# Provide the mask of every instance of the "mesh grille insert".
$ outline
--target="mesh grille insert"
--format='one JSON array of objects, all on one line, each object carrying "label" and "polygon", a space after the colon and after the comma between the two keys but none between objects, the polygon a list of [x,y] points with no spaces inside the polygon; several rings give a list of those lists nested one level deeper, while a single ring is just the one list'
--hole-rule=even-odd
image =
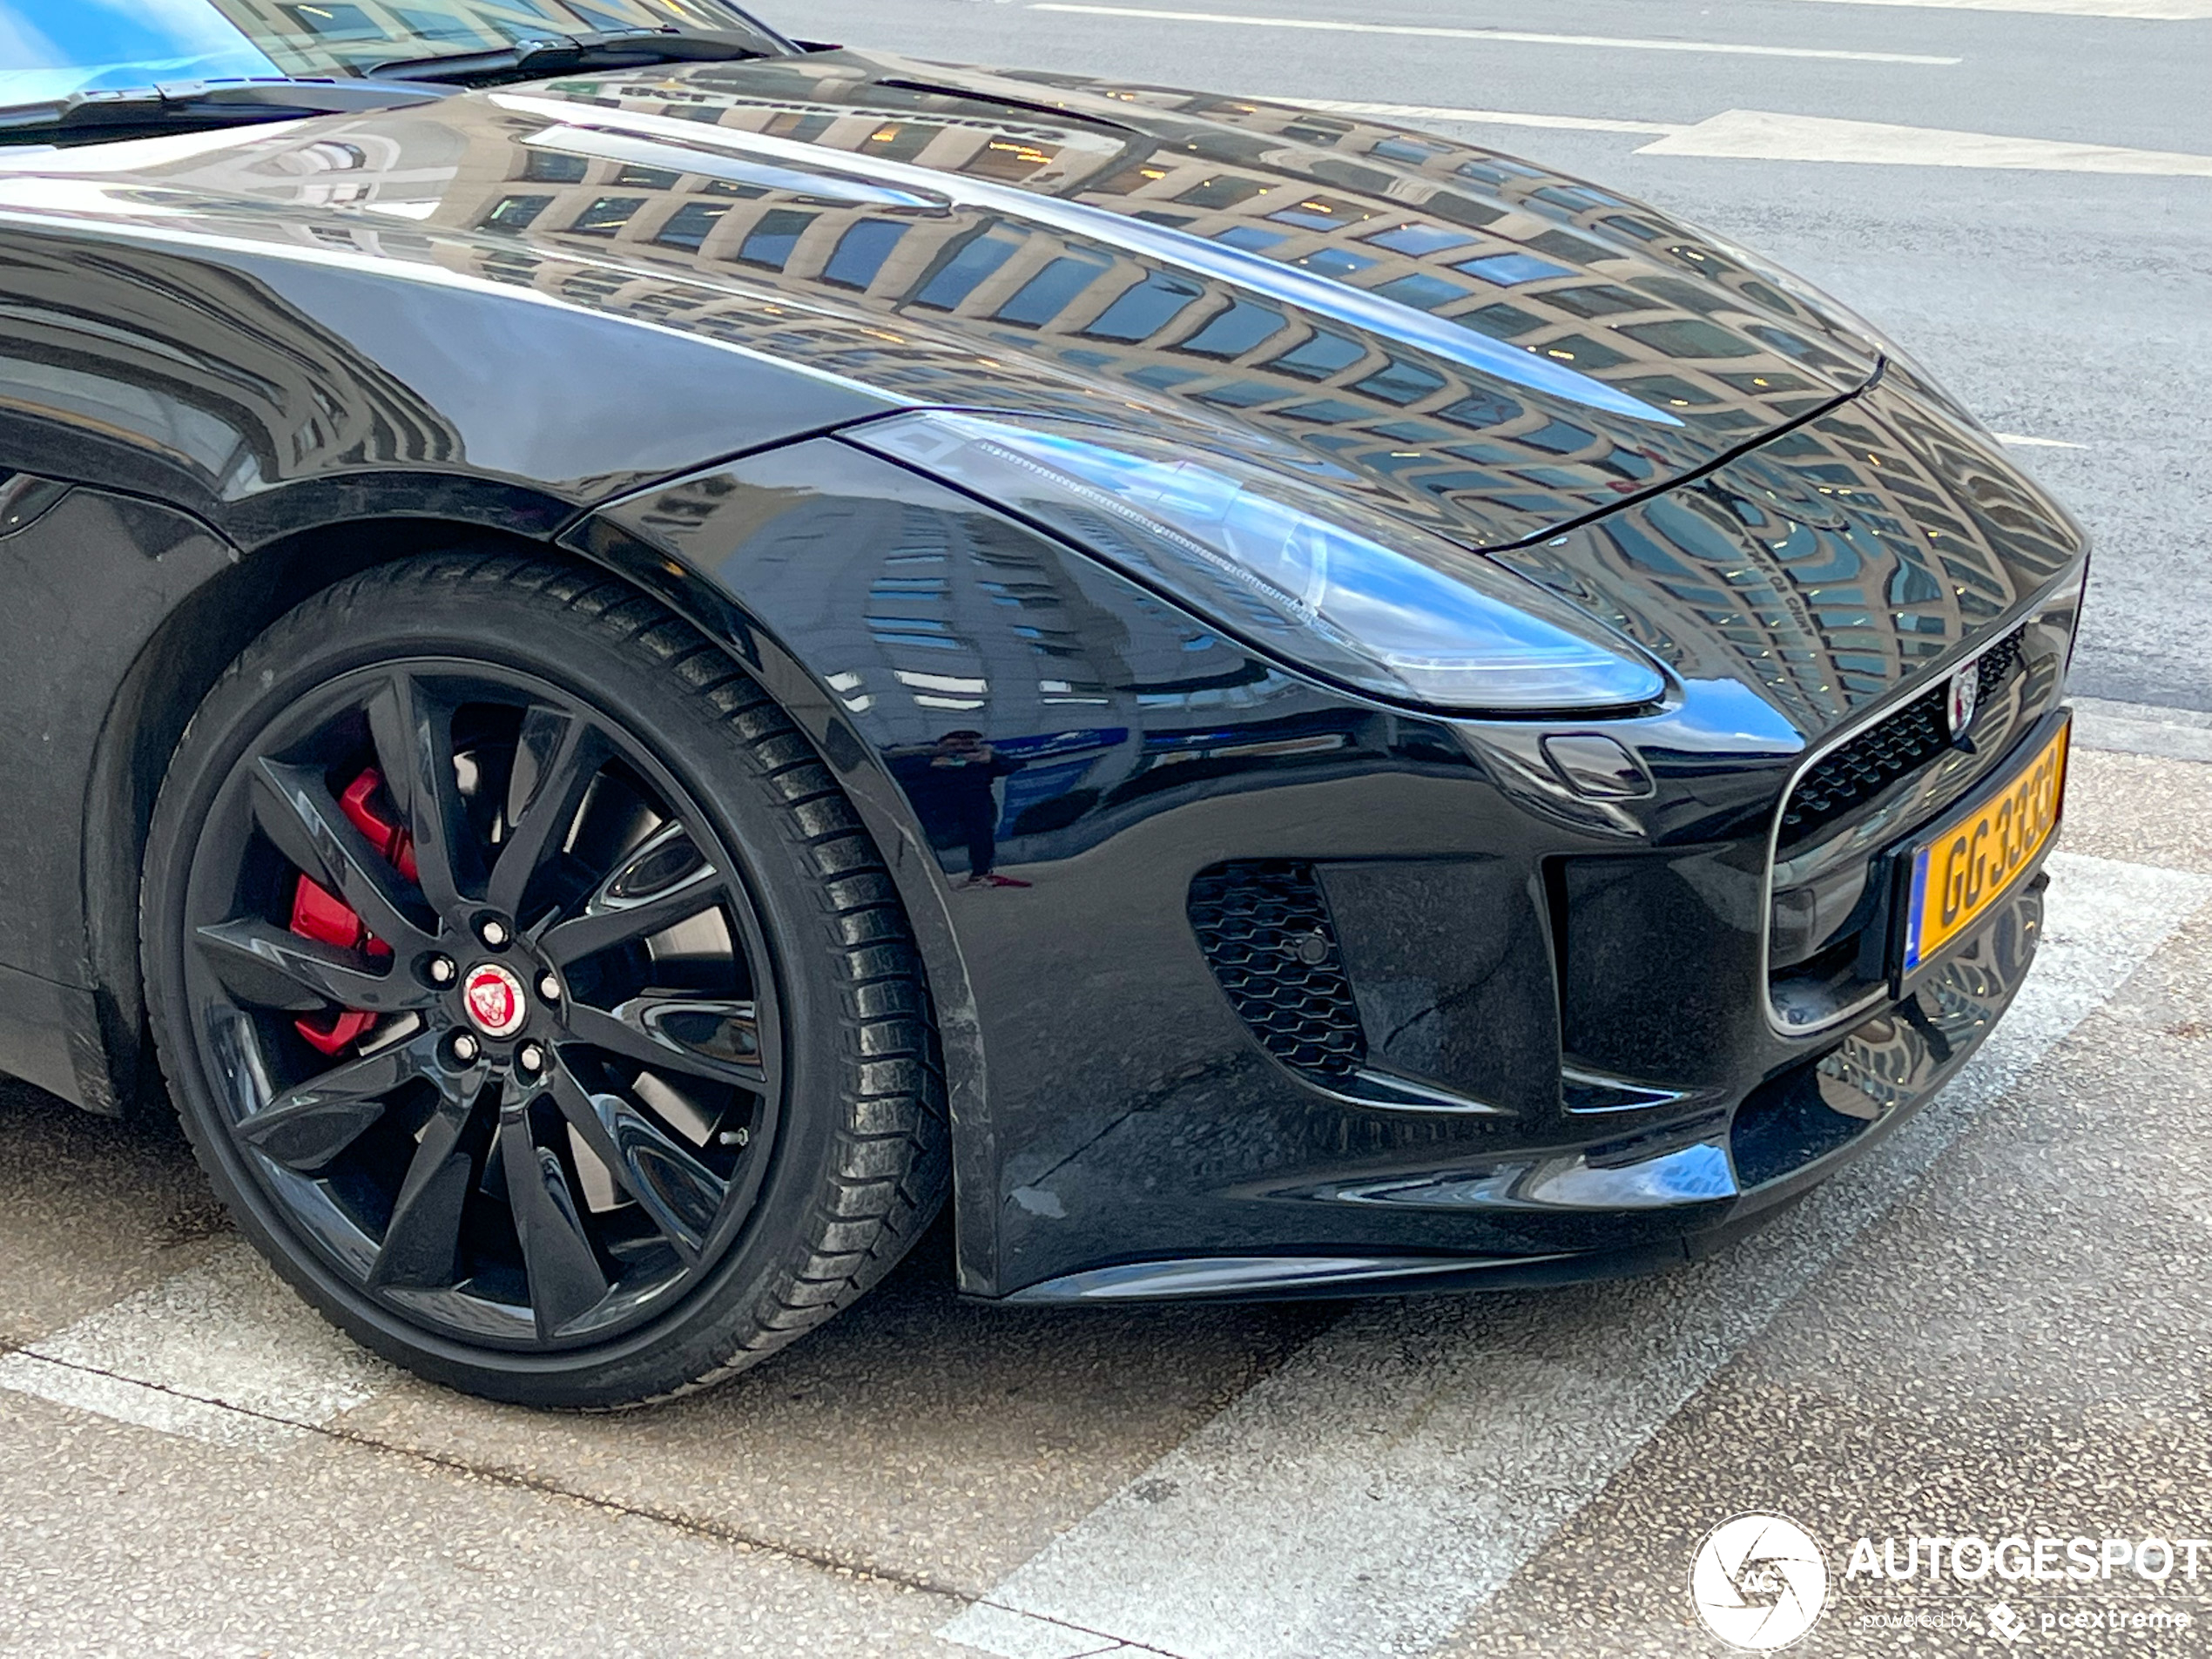
[{"label": "mesh grille insert", "polygon": [[1288,860],[1252,860],[1216,866],[1194,878],[1187,902],[1190,921],[1214,974],[1236,1010],[1266,1050],[1292,1069],[1324,1082],[1340,1080],[1365,1062],[1365,1042],[1327,904],[1311,864]]},{"label": "mesh grille insert", "polygon": [[[1821,759],[1801,779],[1785,804],[1777,845],[1789,847],[1937,758],[1950,744],[1946,722],[1947,686],[1939,685]],[[2021,651],[2021,632],[2017,629],[1987,649],[1979,662],[1979,697],[1985,702],[1994,695],[2018,663]]]}]

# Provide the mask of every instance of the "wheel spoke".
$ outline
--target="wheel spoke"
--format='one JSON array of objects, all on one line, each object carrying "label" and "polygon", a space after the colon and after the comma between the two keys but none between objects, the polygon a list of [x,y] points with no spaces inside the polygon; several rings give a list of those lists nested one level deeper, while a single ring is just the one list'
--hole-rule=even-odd
[{"label": "wheel spoke", "polygon": [[492,868],[487,897],[489,907],[517,916],[530,880],[573,819],[585,792],[611,752],[602,736],[586,720],[539,704],[531,707],[523,717],[509,784],[506,810],[507,833]]},{"label": "wheel spoke", "polygon": [[643,1065],[732,1083],[757,1091],[768,1087],[767,1068],[761,1049],[757,1004],[750,1001],[649,992],[631,998],[610,1011],[579,1003],[570,1007],[566,1016],[569,1033],[575,1041]]},{"label": "wheel spoke", "polygon": [[694,1264],[727,1191],[727,1184],[631,1102],[610,1091],[589,1092],[565,1067],[556,1067],[549,1082],[552,1097],[586,1146],[652,1220],[686,1266]]},{"label": "wheel spoke", "polygon": [[408,955],[429,947],[435,939],[406,914],[398,874],[338,809],[319,770],[261,759],[255,773],[253,806],[257,824],[287,860],[336,893],[358,915],[371,934]]},{"label": "wheel spoke", "polygon": [[543,936],[542,948],[556,964],[564,966],[615,946],[649,937],[703,912],[720,900],[723,890],[722,874],[698,849],[680,824],[672,819],[646,839],[585,900],[577,918],[556,925]]},{"label": "wheel spoke", "polygon": [[312,1170],[328,1163],[384,1113],[389,1095],[402,1084],[427,1075],[435,1055],[435,1038],[426,1035],[343,1064],[283,1094],[234,1125],[233,1134],[263,1154],[296,1170]]},{"label": "wheel spoke", "polygon": [[368,1280],[372,1286],[444,1288],[460,1278],[460,1244],[464,1210],[477,1180],[477,1157],[482,1140],[467,1134],[485,1083],[486,1069],[480,1068],[465,1076],[449,1081],[442,1091],[440,1105],[425,1127],[395,1203],[392,1216]]},{"label": "wheel spoke", "polygon": [[477,874],[475,841],[462,803],[452,744],[451,711],[409,673],[395,671],[368,704],[369,725],[388,788],[408,825],[423,895],[435,910],[448,913],[464,902],[463,883],[474,887]]},{"label": "wheel spoke", "polygon": [[502,1119],[500,1139],[507,1185],[528,1277],[529,1292],[541,1339],[549,1339],[604,1300],[610,1286],[587,1234],[582,1211],[562,1162],[554,1151],[536,1144],[526,1109],[509,1112]]},{"label": "wheel spoke", "polygon": [[373,972],[359,965],[361,960],[255,919],[205,926],[197,930],[197,941],[214,961],[217,972],[234,995],[260,1006],[290,1011],[315,1011],[331,1004],[381,1014],[424,1008],[434,1001],[435,995],[398,969]]}]

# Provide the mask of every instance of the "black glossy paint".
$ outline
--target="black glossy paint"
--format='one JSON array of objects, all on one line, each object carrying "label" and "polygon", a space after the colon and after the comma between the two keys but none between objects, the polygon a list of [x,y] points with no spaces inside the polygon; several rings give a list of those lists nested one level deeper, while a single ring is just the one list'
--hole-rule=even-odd
[{"label": "black glossy paint", "polygon": [[[1077,1296],[1299,1287],[1312,1258],[1405,1260],[1669,1251],[1761,1208],[1900,1117],[1957,1068],[2017,987],[2040,914],[2025,894],[1955,954],[1966,1004],[1836,971],[1808,986],[1766,944],[1770,909],[1812,907],[1823,964],[1847,951],[1878,853],[1982,787],[2057,717],[2082,559],[2080,530],[1933,387],[1813,297],[1652,210],[1524,162],[1356,120],[1155,89],[960,71],[843,51],[586,78],[212,137],[92,147],[0,166],[0,474],[34,475],[0,504],[0,791],[29,855],[0,869],[1,1065],[110,1110],[139,1064],[132,918],[145,813],[183,718],[225,659],[286,604],[361,563],[482,531],[563,547],[655,591],[725,642],[810,732],[883,846],[925,950],[953,1088],[961,1284],[974,1293]],[[1496,556],[1637,639],[1676,682],[1645,716],[1592,724],[1453,721],[1344,694],[1253,653],[1064,543],[833,435],[888,410],[931,403],[1078,415],[1223,448],[1287,440],[1336,469],[1340,488]],[[1227,860],[1312,863],[1355,992],[1372,1074],[1325,1088],[1271,1060],[1222,996],[1188,921],[1192,877]],[[2018,627],[2023,651],[1975,738],[1773,860],[1776,813],[1803,766]],[[1545,738],[1618,744],[1622,788],[1592,790],[1593,751]],[[1128,1263],[1263,1257],[1233,1273]],[[1900,1080],[1871,1113],[1854,1077]]]}]

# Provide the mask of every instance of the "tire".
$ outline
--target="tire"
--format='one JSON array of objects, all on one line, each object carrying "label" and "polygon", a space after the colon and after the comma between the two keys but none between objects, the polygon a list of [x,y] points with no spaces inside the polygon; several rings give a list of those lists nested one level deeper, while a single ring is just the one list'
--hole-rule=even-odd
[{"label": "tire", "polygon": [[374,569],[308,599],[251,644],[205,699],[178,746],[152,818],[141,897],[141,949],[150,1015],[164,1071],[196,1155],[243,1231],[309,1303],[366,1346],[427,1379],[507,1402],[597,1409],[666,1399],[734,1375],[831,1317],[880,1280],[933,1219],[949,1181],[941,1069],[921,961],[895,891],[860,819],[804,735],[727,656],[663,607],[595,573],[502,553],[459,551]]}]

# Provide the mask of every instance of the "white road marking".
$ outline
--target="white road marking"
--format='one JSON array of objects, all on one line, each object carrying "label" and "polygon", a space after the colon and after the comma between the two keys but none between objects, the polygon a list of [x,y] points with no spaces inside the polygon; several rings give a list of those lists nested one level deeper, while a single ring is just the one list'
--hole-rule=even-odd
[{"label": "white road marking", "polygon": [[2004,444],[2017,447],[2083,449],[2090,447],[2081,443],[2041,437],[2001,433],[1992,433],[1993,436]]},{"label": "white road marking", "polygon": [[[1256,98],[1339,114],[1366,116],[1386,121],[1489,125],[1655,135],[1634,153],[1770,160],[1802,160],[2174,176],[2212,176],[2212,156],[1754,111],[1729,111],[1696,123],[1665,123],[1534,112],[1326,99],[1275,94],[1252,94]],[[2061,441],[2008,435],[2004,441],[2035,447],[2080,448]]]},{"label": "white road marking", "polygon": [[1254,95],[1272,102],[1289,104],[1327,112],[1372,116],[1385,119],[1504,125],[1544,128],[1662,135],[1682,131],[1682,125],[1513,111]]},{"label": "white road marking", "polygon": [[0,1386],[144,1426],[219,1444],[273,1450],[376,1395],[396,1373],[340,1334],[301,1303],[245,1244],[231,1241],[199,1266],[120,1301],[0,1360]]},{"label": "white road marking", "polygon": [[1953,56],[1758,45],[1750,44],[1544,33],[1484,28],[1387,24],[1065,3],[1062,0],[1040,0],[1028,8],[1040,11],[1254,27],[1615,49],[1952,66],[1963,60]]},{"label": "white road marking", "polygon": [[2070,16],[2148,21],[2194,21],[2212,19],[2212,0],[1804,0],[1809,3],[1841,3]]},{"label": "white road marking", "polygon": [[1656,1279],[1534,1295],[1365,1303],[944,1628],[941,1635],[999,1655],[1025,1655],[1001,1615],[1029,1614],[1040,1642],[1069,1631],[1106,1632],[1191,1659],[1344,1659],[1419,1652],[1447,1638],[1609,1480],[1653,1434],[1899,1197],[1959,1135],[2112,994],[2193,910],[2212,900],[2212,877],[2058,853],[2041,958],[2004,1023],[1950,1089],[1865,1161],[1846,1170],[1769,1228],[1710,1260]]},{"label": "white road marking", "polygon": [[2074,698],[2076,742],[2082,747],[2212,763],[2212,712],[2166,706],[2085,698]]},{"label": "white road marking", "polygon": [[1658,138],[1635,153],[1760,159],[2057,171],[2114,174],[2212,177],[2212,155],[2146,151],[2122,147],[1747,110],[1730,110]]}]

